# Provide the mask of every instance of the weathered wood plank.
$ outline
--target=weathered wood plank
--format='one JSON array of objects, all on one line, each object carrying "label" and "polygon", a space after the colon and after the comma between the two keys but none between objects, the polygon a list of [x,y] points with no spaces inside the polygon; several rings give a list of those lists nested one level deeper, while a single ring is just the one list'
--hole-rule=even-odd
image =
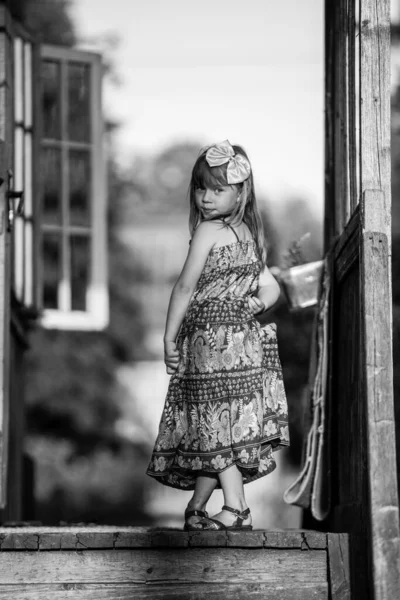
[{"label": "weathered wood plank", "polygon": [[360,221],[359,204],[355,209],[350,219],[340,237],[336,238],[334,246],[334,256],[336,260],[339,257],[343,249],[348,245],[349,239],[353,237],[358,234],[360,227]]},{"label": "weathered wood plank", "polygon": [[[114,536],[115,537],[114,548],[129,548],[152,547],[152,536],[148,532],[143,530],[139,531],[135,529],[130,529],[132,530],[117,531]],[[183,545],[186,546],[187,542],[183,540]]]},{"label": "weathered wood plank", "polygon": [[265,535],[263,531],[252,531],[244,532],[236,531],[228,532],[227,538],[227,547],[244,547],[263,548],[265,541]]},{"label": "weathered wood plank", "polygon": [[334,104],[335,108],[334,115],[335,120],[334,139],[334,150],[335,154],[334,173],[334,215],[335,221],[334,225],[335,235],[340,235],[349,217],[349,209],[350,205],[349,194],[348,165],[348,72],[347,37],[348,31],[347,0],[337,0],[337,5],[335,13],[335,27],[334,60],[333,64],[335,81],[334,92]]},{"label": "weathered wood plank", "polygon": [[151,585],[120,585],[74,584],[46,585],[8,585],[0,586],[0,600],[75,600],[78,596],[80,600],[144,600],[202,600],[206,597],[211,600],[262,600],[328,600],[328,585],[320,583],[293,587],[274,583],[270,584],[255,583],[247,584],[214,584]]},{"label": "weathered wood plank", "polygon": [[202,532],[190,532],[190,547],[226,547],[228,541],[227,532],[223,531],[206,531]]},{"label": "weathered wood plank", "polygon": [[267,549],[258,550],[250,549],[218,548],[176,549],[160,550],[143,548],[139,550],[117,550],[111,551],[99,550],[88,552],[9,552],[1,554],[0,584],[79,583],[164,583],[168,582],[191,583],[273,583],[283,585],[324,584],[327,580],[326,552],[310,551]]},{"label": "weathered wood plank", "polygon": [[390,600],[398,594],[400,587],[400,547],[399,508],[396,475],[395,426],[393,400],[393,385],[391,311],[391,301],[389,275],[388,239],[385,233],[367,231],[363,232],[362,254],[362,278],[364,306],[363,313],[363,338],[364,368],[363,379],[365,386],[367,417],[367,431],[369,498],[372,541],[371,548],[375,596],[376,600]]},{"label": "weathered wood plank", "polygon": [[325,0],[325,166],[324,234],[324,252],[328,251],[335,237],[334,184],[335,180],[334,175],[334,133],[335,113],[334,109],[335,105],[335,97],[334,93],[335,87],[334,71],[335,57],[335,37],[334,33],[335,11],[335,4],[330,0]]},{"label": "weathered wood plank", "polygon": [[[366,523],[360,516],[360,505],[355,502],[361,503],[361,511],[365,510],[367,499],[366,429],[365,410],[361,388],[360,333],[360,286],[359,263],[358,261],[335,288],[335,304],[332,347],[333,357],[332,382],[332,405],[330,412],[333,460],[335,467],[332,489],[334,494],[333,508],[328,526],[330,530],[355,532],[361,523]],[[345,523],[340,520],[342,506],[348,507]]]},{"label": "weathered wood plank", "polygon": [[303,550],[314,549],[327,549],[327,543],[326,534],[322,532],[306,531],[294,531],[288,530],[286,531],[265,532],[266,539],[264,543],[264,547],[269,548],[298,548]]},{"label": "weathered wood plank", "polygon": [[357,43],[356,31],[355,0],[350,0],[348,3],[348,99],[348,114],[349,172],[350,214],[354,213],[359,201],[359,164],[358,160],[359,156],[358,151],[358,125],[357,121],[358,117],[359,90],[357,89],[356,74],[358,63],[358,55],[356,51]]},{"label": "weathered wood plank", "polygon": [[391,221],[391,188],[390,127],[391,120],[390,113],[390,63],[391,59],[390,42],[390,0],[363,0],[360,4],[360,94],[361,98],[360,111],[361,145],[361,188],[362,194],[367,190],[382,190],[385,206],[381,216],[385,219],[385,227],[384,231],[390,239]]},{"label": "weathered wood plank", "polygon": [[363,0],[360,5],[361,104],[360,109],[361,128],[362,226],[363,231],[361,247],[362,349],[362,377],[364,388],[367,423],[368,493],[369,515],[370,562],[372,566],[371,596],[376,600],[390,600],[398,595],[400,587],[400,546],[399,507],[396,478],[395,432],[393,402],[391,276],[390,262],[391,246],[391,176],[390,141],[390,0]]},{"label": "weathered wood plank", "polygon": [[[195,539],[195,535],[180,531],[159,531],[155,532],[150,535],[150,543],[152,547],[178,547],[183,548],[188,547],[189,543],[192,545],[192,540]],[[226,545],[226,539],[224,539],[222,544],[215,543],[210,545]],[[197,545],[208,545],[200,543]],[[215,539],[215,533],[212,539]]]},{"label": "weathered wood plank", "polygon": [[336,282],[339,283],[343,280],[356,263],[359,258],[360,230],[359,215],[359,211],[356,209],[351,219],[347,225],[343,233],[338,240],[334,248],[335,264],[335,270]]},{"label": "weathered wood plank", "polygon": [[307,530],[280,530],[272,531],[256,530],[245,532],[220,531],[216,532],[187,532],[171,529],[156,529],[140,527],[127,527],[118,529],[108,526],[96,527],[40,527],[0,528],[0,551],[19,550],[86,550],[106,548],[112,549],[169,547],[173,548],[200,547],[251,547],[317,549],[327,549],[326,533]]},{"label": "weathered wood plank", "polygon": [[349,549],[348,536],[344,534],[334,535],[328,533],[328,553],[329,575],[331,600],[351,600],[350,579],[349,556]]},{"label": "weathered wood plank", "polygon": [[360,498],[360,502],[346,503],[348,504],[343,503],[335,507],[333,514],[334,529],[337,530],[341,529],[345,531],[355,531],[357,532],[366,531],[367,527],[365,508]]}]

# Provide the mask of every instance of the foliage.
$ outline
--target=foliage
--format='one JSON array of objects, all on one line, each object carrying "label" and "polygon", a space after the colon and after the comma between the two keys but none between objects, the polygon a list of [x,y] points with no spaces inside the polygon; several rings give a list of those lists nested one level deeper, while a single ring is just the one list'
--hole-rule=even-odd
[{"label": "foliage", "polygon": [[11,14],[23,24],[27,31],[34,35],[37,42],[42,43],[67,46],[73,46],[76,42],[76,37],[72,21],[68,11],[71,4],[71,0],[12,0],[11,5]]},{"label": "foliage", "polygon": [[[115,522],[118,514],[128,523],[146,522],[143,498],[137,473],[131,464],[139,465],[140,472],[144,472],[144,451],[141,441],[137,443],[127,442],[116,433],[116,424],[120,416],[120,399],[122,392],[115,373],[121,362],[132,358],[133,340],[140,345],[143,327],[137,304],[129,295],[128,282],[141,277],[140,266],[135,265],[119,240],[116,231],[121,205],[118,201],[124,194],[128,184],[116,167],[114,160],[109,158],[108,194],[114,201],[110,203],[109,220],[109,259],[111,311],[109,328],[102,332],[86,332],[50,331],[37,328],[30,335],[31,348],[26,357],[26,449],[36,462],[36,517],[47,523],[63,520],[93,520]],[[11,7],[13,17],[19,20],[38,42],[71,46],[76,43],[76,35],[68,10],[71,3],[67,0],[13,0]],[[106,492],[111,482],[118,490],[112,497]],[[115,129],[115,124],[106,123],[109,136]],[[109,66],[105,71],[107,78],[113,75]],[[110,157],[114,154],[110,143]]]},{"label": "foliage", "polygon": [[[74,440],[77,452],[87,452],[113,435],[113,424],[119,415],[116,402],[118,392],[115,381],[115,371],[120,363],[131,358],[132,339],[138,344],[144,331],[137,304],[127,294],[127,282],[134,279],[135,274],[129,257],[122,247],[112,225],[109,229],[109,262],[111,307],[110,324],[107,330],[102,332],[58,331],[38,329],[31,334],[31,350],[27,357],[27,422],[30,431]],[[125,183],[117,174],[114,164],[110,160],[109,195],[114,198],[120,195]],[[113,211],[117,211],[118,205],[113,205]]]},{"label": "foliage", "polygon": [[304,241],[310,237],[310,233],[308,232],[304,234],[299,238],[293,241],[290,245],[287,251],[283,256],[285,268],[288,268],[306,263],[303,253],[303,245]]}]

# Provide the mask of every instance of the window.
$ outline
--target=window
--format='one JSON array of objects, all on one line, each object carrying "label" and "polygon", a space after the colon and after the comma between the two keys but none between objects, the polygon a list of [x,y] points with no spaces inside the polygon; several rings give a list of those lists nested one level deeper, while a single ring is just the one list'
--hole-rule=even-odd
[{"label": "window", "polygon": [[39,187],[40,223],[38,234],[38,304],[43,310],[43,325],[52,328],[79,329],[99,329],[106,326],[108,318],[107,266],[106,241],[106,183],[103,159],[103,131],[101,109],[101,60],[97,54],[44,45],[41,50],[40,95],[41,130],[38,166],[40,177]]},{"label": "window", "polygon": [[[14,38],[13,46],[14,52],[14,144],[13,171],[8,175],[10,179],[10,187],[16,192],[23,192],[23,210],[19,212],[15,211],[12,232],[12,258],[13,264],[11,285],[17,299],[23,304],[29,307],[35,304],[34,252],[33,213],[33,111],[32,77],[33,63],[33,46],[31,41],[21,35]],[[20,201],[16,198],[15,203],[16,210],[20,205]]]}]

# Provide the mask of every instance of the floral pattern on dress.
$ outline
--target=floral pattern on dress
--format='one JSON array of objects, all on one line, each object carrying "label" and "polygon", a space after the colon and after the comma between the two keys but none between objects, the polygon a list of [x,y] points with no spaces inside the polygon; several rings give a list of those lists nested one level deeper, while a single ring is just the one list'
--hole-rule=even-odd
[{"label": "floral pattern on dress", "polygon": [[272,323],[262,328],[249,309],[247,296],[256,293],[261,266],[256,254],[254,241],[239,242],[212,249],[205,264],[178,335],[177,343],[180,359],[177,371],[171,377],[157,437],[147,473],[165,485],[181,489],[194,489],[198,474],[217,474],[235,463],[241,472],[245,484],[273,471],[276,466],[273,451],[289,444],[287,403],[277,345],[276,325]]}]

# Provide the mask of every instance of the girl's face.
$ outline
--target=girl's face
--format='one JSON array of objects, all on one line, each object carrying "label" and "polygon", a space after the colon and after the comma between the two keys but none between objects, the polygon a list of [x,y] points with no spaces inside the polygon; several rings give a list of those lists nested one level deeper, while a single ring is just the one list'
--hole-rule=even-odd
[{"label": "girl's face", "polygon": [[239,197],[239,192],[236,185],[227,185],[225,186],[216,184],[216,186],[211,188],[207,187],[198,187],[195,191],[195,200],[197,208],[201,213],[204,220],[214,219],[220,216],[227,216],[233,212]]}]

